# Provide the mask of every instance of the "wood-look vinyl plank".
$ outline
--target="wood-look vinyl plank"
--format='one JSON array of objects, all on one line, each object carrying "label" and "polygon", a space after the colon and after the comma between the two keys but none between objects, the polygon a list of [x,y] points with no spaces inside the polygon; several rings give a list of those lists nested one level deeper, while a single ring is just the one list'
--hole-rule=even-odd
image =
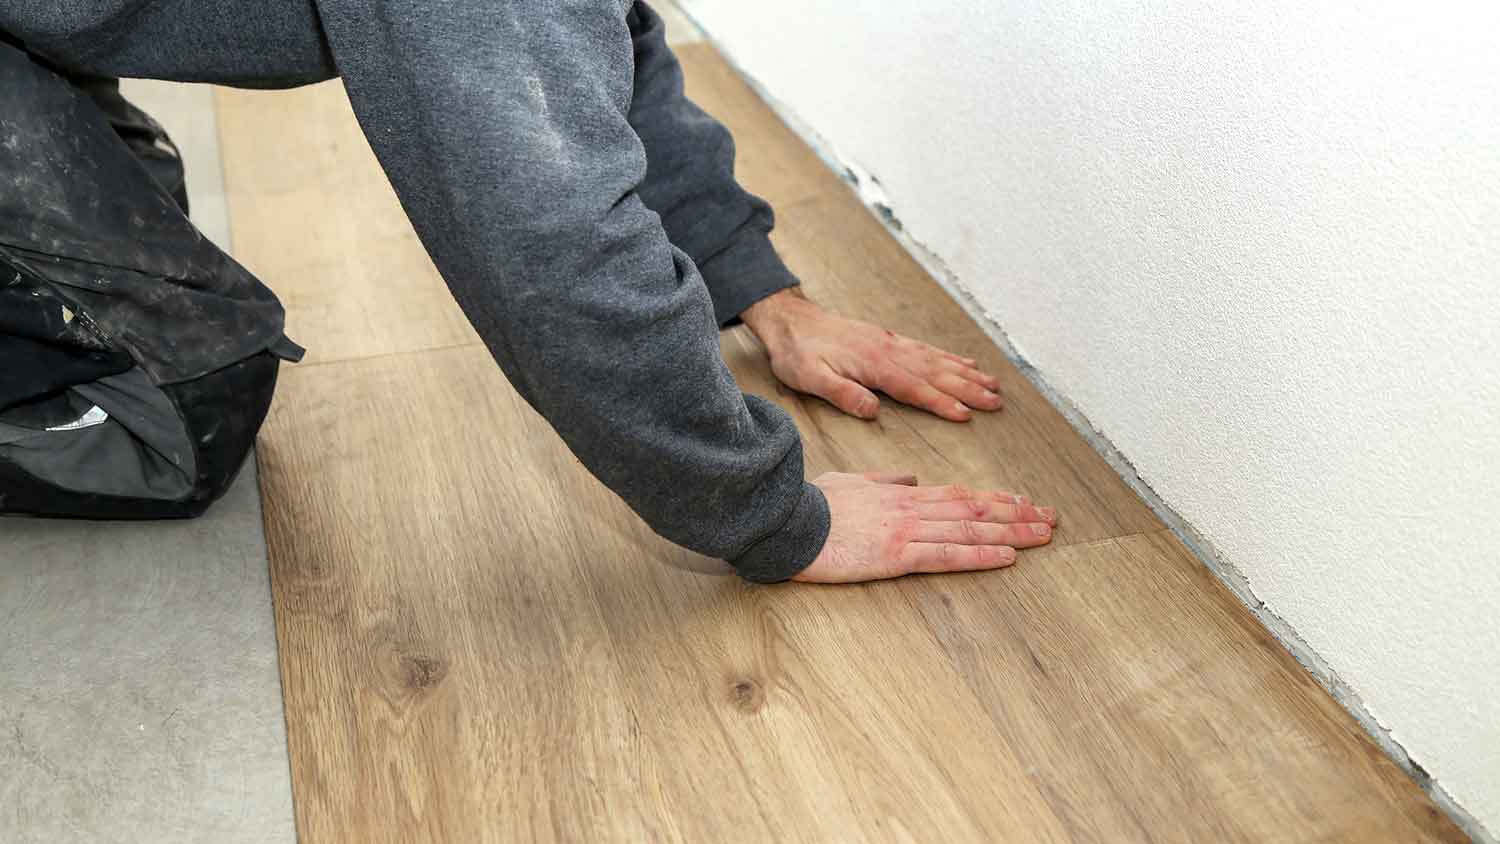
[{"label": "wood-look vinyl plank", "polygon": [[736,178],[751,191],[769,201],[778,212],[806,199],[845,189],[843,181],[823,163],[822,159],[787,127],[709,43],[696,43],[673,47],[684,67],[686,95],[727,126],[734,136],[736,153]]},{"label": "wood-look vinyl plank", "polygon": [[227,191],[232,204],[235,257],[277,293],[286,309],[287,335],[307,347],[306,363],[312,364],[480,342],[418,240],[389,183],[359,130],[341,84],[330,82],[288,91],[217,90]]},{"label": "wood-look vinyl plank", "polygon": [[723,354],[743,386],[785,406],[803,433],[809,470],[907,468],[930,480],[1012,488],[1063,510],[1055,542],[1005,571],[837,587],[744,585],[716,563],[661,541],[585,471],[498,372],[424,262],[333,85],[290,96],[222,91],[219,101],[237,252],[279,290],[320,365],[287,368],[258,448],[299,832],[304,841],[666,840],[671,841],[1462,841],[1460,833],[1157,519],[866,212],[705,44],[682,49],[691,91],[740,138],[742,178],[782,210],[776,242],[815,298],[839,310],[977,355],[1005,380],[1008,409],[959,426],[887,403],[878,422],[859,421],[775,385],[759,345],[743,326],[722,334]]}]

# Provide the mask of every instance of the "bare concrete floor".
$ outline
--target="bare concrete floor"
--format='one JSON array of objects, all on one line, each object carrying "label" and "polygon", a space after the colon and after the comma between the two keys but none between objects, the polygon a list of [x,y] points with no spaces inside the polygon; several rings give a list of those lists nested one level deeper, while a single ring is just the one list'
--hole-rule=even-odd
[{"label": "bare concrete floor", "polygon": [[0,741],[0,840],[8,842],[176,841],[269,842],[295,840],[282,707],[258,491],[251,465],[220,504],[199,520],[167,523],[91,523],[25,519],[0,519]]}]

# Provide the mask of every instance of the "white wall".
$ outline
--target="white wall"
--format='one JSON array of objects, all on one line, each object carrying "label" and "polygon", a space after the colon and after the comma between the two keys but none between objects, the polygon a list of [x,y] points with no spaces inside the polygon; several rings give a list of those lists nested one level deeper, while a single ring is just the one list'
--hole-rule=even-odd
[{"label": "white wall", "polygon": [[745,70],[842,157],[876,176],[909,234],[943,260],[1049,383],[1079,407],[1153,487],[1347,683],[1400,744],[1472,815],[1500,830],[1500,320],[1500,3],[1443,8],[1427,3],[1110,2],[685,0],[684,6]]}]

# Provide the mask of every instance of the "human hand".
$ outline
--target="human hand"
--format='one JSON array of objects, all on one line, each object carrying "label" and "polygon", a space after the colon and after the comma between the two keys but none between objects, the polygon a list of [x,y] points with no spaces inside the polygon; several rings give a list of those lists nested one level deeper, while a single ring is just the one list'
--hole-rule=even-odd
[{"label": "human hand", "polygon": [[1008,566],[1016,561],[1016,549],[1049,543],[1057,518],[1055,508],[1033,506],[1023,495],[955,486],[917,486],[914,476],[886,473],[851,474],[827,473],[813,480],[827,498],[831,515],[830,533],[823,549],[809,566],[791,579],[804,582],[837,583],[893,578],[910,573],[932,573],[980,570]]},{"label": "human hand", "polygon": [[977,369],[973,361],[867,323],[839,316],[801,297],[795,290],[787,288],[755,303],[740,316],[767,348],[774,376],[793,389],[819,396],[849,414],[870,420],[878,414],[879,401],[871,390],[879,390],[893,398],[952,421],[969,421],[973,409],[992,411],[1002,408],[998,378]]}]

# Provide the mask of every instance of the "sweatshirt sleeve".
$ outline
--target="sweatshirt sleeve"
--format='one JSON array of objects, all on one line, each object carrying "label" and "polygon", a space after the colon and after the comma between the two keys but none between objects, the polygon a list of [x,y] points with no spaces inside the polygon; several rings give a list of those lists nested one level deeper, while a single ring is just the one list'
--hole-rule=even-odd
[{"label": "sweatshirt sleeve", "polygon": [[644,203],[659,215],[671,243],[686,252],[699,268],[713,301],[716,321],[721,325],[731,323],[749,306],[775,292],[800,284],[773,249],[769,236],[775,219],[770,205],[743,189],[734,178],[735,147],[731,132],[685,97],[682,67],[666,42],[664,22],[646,3],[637,2],[628,17],[634,49],[634,91],[628,118],[643,142],[648,161],[645,179],[638,190]]},{"label": "sweatshirt sleeve", "polygon": [[559,4],[540,0],[432,3],[427,0],[321,0],[318,9],[329,48],[362,127],[425,246],[460,304],[513,385],[553,426],[583,463],[665,538],[691,549],[728,560],[750,581],[786,580],[810,563],[825,542],[830,519],[825,498],[804,476],[800,439],[789,417],[769,402],[741,394],[719,354],[714,308],[694,261],[673,249],[662,223],[641,199],[648,155],[629,119],[633,93],[633,47],[626,20],[629,4],[608,0]]}]

